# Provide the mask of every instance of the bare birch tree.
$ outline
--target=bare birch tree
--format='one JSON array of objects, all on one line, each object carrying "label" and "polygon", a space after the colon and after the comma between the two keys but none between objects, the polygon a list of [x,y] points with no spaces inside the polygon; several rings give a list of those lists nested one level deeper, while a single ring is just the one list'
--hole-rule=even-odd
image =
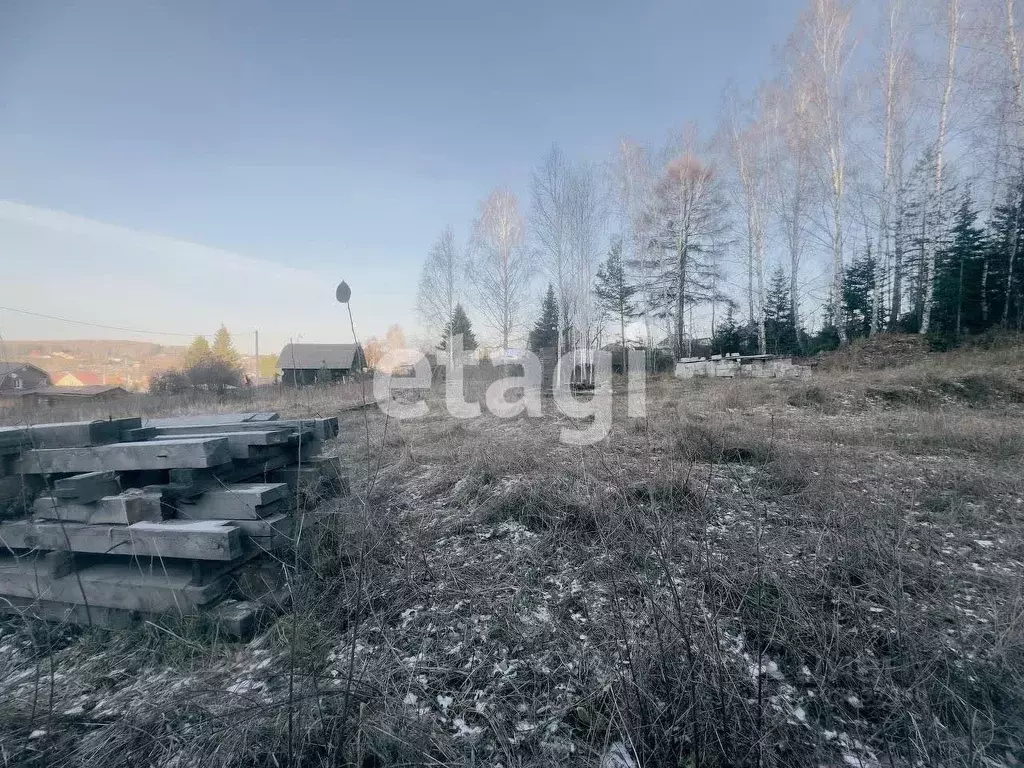
[{"label": "bare birch tree", "polygon": [[765,273],[768,221],[772,190],[774,145],[778,115],[774,99],[766,99],[763,91],[756,100],[755,118],[742,128],[734,105],[730,121],[730,132],[732,139],[732,150],[742,192],[743,207],[746,215],[747,245],[747,292],[749,321],[757,326],[759,354],[765,354],[767,347],[765,321]]},{"label": "bare birch tree", "polygon": [[[569,296],[573,286],[570,271],[570,170],[558,146],[553,146],[532,176],[531,234],[537,243],[542,263],[555,289],[558,306],[557,337],[557,359],[561,359],[565,337],[565,320],[569,302]],[[560,385],[560,368],[555,368],[556,385]]]},{"label": "bare birch tree", "polygon": [[612,166],[613,185],[613,195],[624,233],[624,249],[627,255],[624,260],[631,268],[640,292],[646,345],[648,350],[648,366],[652,362],[651,349],[654,343],[654,327],[651,309],[653,305],[651,290],[656,262],[651,250],[653,224],[652,215],[655,182],[650,152],[647,148],[627,139],[622,139]]},{"label": "bare birch tree", "polygon": [[475,301],[486,322],[501,340],[502,348],[507,350],[521,325],[523,309],[527,300],[531,277],[531,260],[525,245],[525,224],[521,214],[517,197],[508,188],[499,188],[492,191],[481,207],[480,217],[475,221],[471,245],[473,256],[470,266],[470,277],[475,290]]},{"label": "bare birch tree", "polygon": [[[885,107],[882,178],[879,199],[879,217],[877,233],[876,268],[870,332],[876,334],[882,327],[883,288],[890,271],[893,250],[890,241],[894,191],[899,189],[904,159],[903,155],[904,79],[907,51],[900,30],[903,0],[889,0],[888,15],[888,39],[885,58]],[[902,265],[896,265],[893,274],[893,291],[899,291],[899,277],[896,272]],[[898,303],[898,298],[894,296],[890,303]]]},{"label": "bare birch tree", "polygon": [[[458,248],[452,227],[447,227],[438,237],[431,249],[420,275],[417,300],[417,307],[423,322],[432,333],[449,326],[456,306],[460,299],[460,285],[464,277],[465,267],[464,259]],[[447,346],[450,356],[452,348],[452,339],[449,338]]]},{"label": "bare birch tree", "polygon": [[798,342],[800,342],[801,313],[800,304],[800,275],[805,245],[807,220],[811,199],[811,159],[810,90],[806,81],[797,73],[786,90],[777,94],[782,115],[779,126],[782,147],[774,176],[775,185],[773,195],[789,259],[789,268],[791,315]]},{"label": "bare birch tree", "polygon": [[843,314],[844,248],[844,205],[846,190],[846,106],[848,98],[847,67],[853,46],[849,30],[852,14],[850,6],[840,0],[812,0],[811,8],[803,18],[797,41],[798,56],[811,91],[811,118],[812,134],[817,147],[815,155],[821,160],[817,164],[826,194],[826,218],[823,225],[832,255],[831,318],[843,345],[848,341]]},{"label": "bare birch tree", "polygon": [[677,355],[682,356],[693,331],[687,324],[687,312],[692,310],[693,303],[706,295],[711,290],[705,286],[698,288],[697,271],[706,268],[706,263],[721,243],[726,228],[725,209],[720,188],[722,182],[715,168],[700,157],[695,134],[691,129],[674,156],[667,164],[659,186],[659,211],[663,219],[661,243],[668,256],[662,283],[662,294],[671,302],[670,315],[674,321],[674,345]]},{"label": "bare birch tree", "polygon": [[[1017,162],[1018,176],[1024,175],[1024,146],[1022,142],[1022,132],[1024,132],[1024,103],[1022,97],[1020,47],[1015,12],[1015,0],[1005,0],[1006,20],[1006,53],[1010,83],[1010,122],[1009,141],[1013,155]],[[1008,260],[1006,286],[1001,323],[1004,328],[1009,328],[1009,310],[1011,303],[1015,264],[1018,249],[1019,233],[1014,234]],[[1017,206],[1024,205],[1024,201],[1017,199]]]},{"label": "bare birch tree", "polygon": [[603,203],[600,189],[593,169],[588,164],[579,164],[571,170],[567,192],[569,233],[571,291],[567,297],[567,313],[575,330],[573,337],[576,355],[586,374],[587,380],[591,380],[593,351],[601,323],[598,315],[594,309],[593,289],[601,252],[603,225]]},{"label": "bare birch tree", "polygon": [[[944,221],[943,200],[943,176],[945,149],[947,137],[949,106],[952,97],[956,74],[956,67],[960,21],[959,0],[948,0],[948,17],[946,79],[940,105],[937,141],[935,147],[935,170],[933,196],[932,201],[936,208],[936,228],[941,229]],[[925,292],[920,333],[925,335],[929,332],[934,296],[936,255],[939,240],[937,231],[928,240],[925,263]]]}]

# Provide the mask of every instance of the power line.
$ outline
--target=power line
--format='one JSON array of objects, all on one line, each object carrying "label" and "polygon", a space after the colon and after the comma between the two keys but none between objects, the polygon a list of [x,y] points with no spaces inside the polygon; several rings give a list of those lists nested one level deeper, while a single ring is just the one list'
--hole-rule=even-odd
[{"label": "power line", "polygon": [[0,306],[0,310],[8,311],[78,325],[140,334],[170,336],[189,338],[193,338],[197,336],[207,336],[212,334],[186,333],[145,330],[71,319],[22,309]]}]

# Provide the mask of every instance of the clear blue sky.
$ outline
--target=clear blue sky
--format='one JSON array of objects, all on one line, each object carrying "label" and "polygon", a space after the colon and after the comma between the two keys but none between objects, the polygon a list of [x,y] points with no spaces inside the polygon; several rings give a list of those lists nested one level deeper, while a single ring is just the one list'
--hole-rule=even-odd
[{"label": "clear blue sky", "polygon": [[[139,0],[78,2],[7,0],[0,4],[0,201],[0,304],[110,324],[158,330],[211,331],[222,321],[238,332],[258,326],[273,346],[293,336],[322,341],[337,338],[333,285],[341,276],[350,279],[362,334],[381,334],[391,321],[414,326],[412,305],[420,263],[439,230],[451,223],[463,237],[481,199],[493,185],[509,185],[528,202],[528,174],[553,141],[571,155],[603,161],[623,134],[657,142],[691,118],[712,127],[728,80],[747,92],[768,73],[774,48],[784,42],[803,4],[794,0],[599,0],[306,2]],[[125,336],[0,312],[0,332],[8,338]],[[204,278],[221,290],[189,290]],[[282,274],[272,278],[265,261],[279,265]]]}]

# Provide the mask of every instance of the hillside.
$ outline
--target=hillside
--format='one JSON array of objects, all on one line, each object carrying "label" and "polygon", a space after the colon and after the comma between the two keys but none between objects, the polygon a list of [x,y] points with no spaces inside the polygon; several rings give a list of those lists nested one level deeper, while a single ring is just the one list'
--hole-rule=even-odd
[{"label": "hillside", "polygon": [[185,350],[185,346],[175,346],[139,341],[113,340],[4,340],[2,353],[6,360],[30,362],[52,374],[85,372],[99,375],[109,383],[117,383],[133,388],[145,389],[148,378],[152,373],[180,365]]}]

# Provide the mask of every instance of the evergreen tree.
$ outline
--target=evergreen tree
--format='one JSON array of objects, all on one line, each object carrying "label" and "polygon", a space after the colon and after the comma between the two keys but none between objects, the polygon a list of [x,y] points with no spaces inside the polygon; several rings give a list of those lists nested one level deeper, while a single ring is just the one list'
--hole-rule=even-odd
[{"label": "evergreen tree", "polygon": [[212,357],[219,362],[232,369],[241,369],[241,357],[234,346],[229,332],[223,324],[215,334],[211,350]]},{"label": "evergreen tree", "polygon": [[211,348],[209,343],[203,336],[196,336],[187,349],[185,355],[183,367],[187,370],[192,368],[201,363],[205,362],[211,355]]},{"label": "evergreen tree", "polygon": [[992,327],[1003,324],[1004,318],[1008,327],[1021,327],[1021,315],[1024,309],[1024,271],[1021,266],[1024,261],[1024,204],[1024,176],[1010,188],[1007,201],[995,209],[990,226],[988,257],[988,269],[984,282],[984,300],[983,313],[986,317],[985,327]]},{"label": "evergreen tree", "polygon": [[619,323],[620,341],[624,355],[626,347],[626,322],[639,315],[640,310],[634,299],[638,291],[637,287],[631,284],[627,279],[622,257],[622,240],[617,238],[613,241],[607,260],[598,268],[594,291],[600,309]]},{"label": "evergreen tree", "polygon": [[716,327],[712,341],[712,354],[726,355],[743,351],[745,336],[743,330],[736,321],[734,304],[729,303],[725,320]]},{"label": "evergreen tree", "polygon": [[534,353],[544,349],[556,347],[558,338],[558,308],[553,285],[549,284],[547,292],[542,302],[541,314],[529,336],[528,347]]},{"label": "evergreen tree", "polygon": [[899,329],[908,332],[917,332],[921,326],[928,280],[926,261],[929,248],[934,246],[937,252],[949,245],[949,232],[939,212],[953,210],[957,194],[957,186],[950,168],[948,175],[949,182],[943,190],[941,200],[935,198],[934,187],[936,156],[935,148],[931,147],[925,151],[910,173],[902,193],[906,202],[897,223],[897,242],[901,250],[900,264],[902,269],[901,284],[902,296],[899,302],[903,314],[898,320]]},{"label": "evergreen tree", "polygon": [[790,355],[797,351],[797,334],[793,318],[789,279],[780,264],[774,270],[770,278],[765,301],[765,330],[767,353],[779,355]]},{"label": "evergreen tree", "polygon": [[845,270],[843,293],[844,319],[848,337],[868,336],[870,332],[876,274],[876,265],[870,244],[863,255],[852,262]]},{"label": "evergreen tree", "polygon": [[439,347],[443,350],[447,350],[448,339],[457,335],[462,334],[462,347],[464,351],[471,351],[477,349],[477,342],[469,319],[460,303],[455,306],[451,317],[442,332],[442,338]]},{"label": "evergreen tree", "polygon": [[949,337],[958,337],[967,332],[978,332],[984,329],[982,285],[984,262],[986,254],[986,234],[977,224],[978,213],[974,210],[971,198],[968,192],[963,198],[956,214],[950,234],[951,241],[949,245],[938,252],[936,262],[936,276],[932,322],[936,332]]}]

